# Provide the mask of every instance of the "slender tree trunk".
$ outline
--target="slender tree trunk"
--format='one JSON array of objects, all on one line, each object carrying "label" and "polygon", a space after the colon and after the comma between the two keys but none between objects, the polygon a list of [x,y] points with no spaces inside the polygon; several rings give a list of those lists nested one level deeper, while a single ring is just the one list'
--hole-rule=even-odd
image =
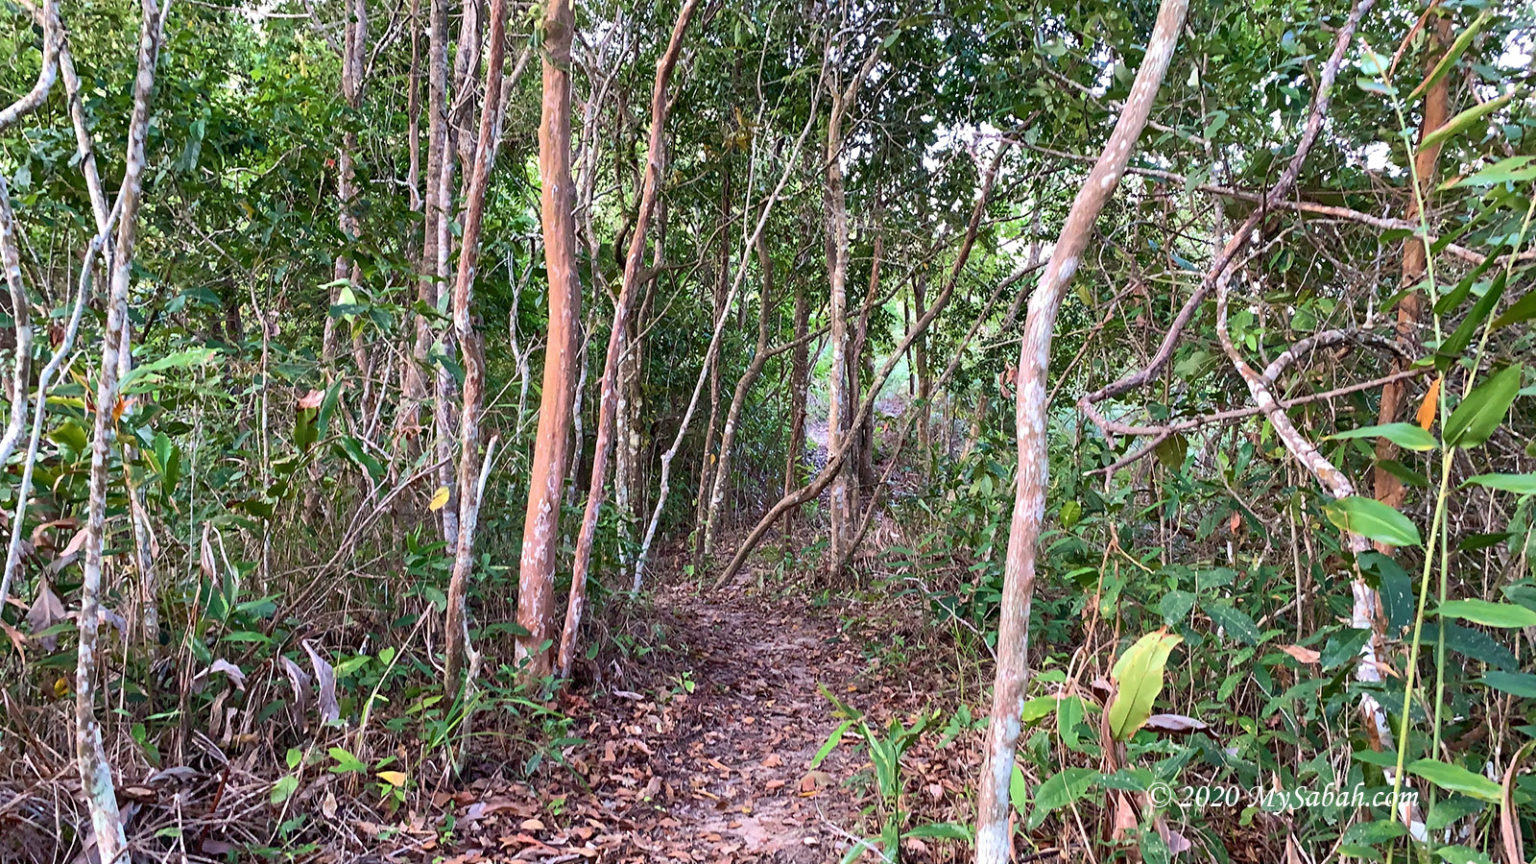
[{"label": "slender tree trunk", "polygon": [[[826,254],[830,292],[829,313],[831,349],[828,395],[827,445],[829,451],[845,451],[852,405],[847,385],[857,373],[850,367],[848,356],[847,298],[846,285],[849,251],[848,226],[841,160],[843,144],[843,123],[864,81],[881,53],[883,40],[870,54],[844,90],[834,90],[824,154],[826,227]],[[857,479],[841,472],[833,475],[830,502],[830,538],[827,575],[830,581],[838,576],[837,566],[844,558],[855,527],[856,507],[853,485]]]},{"label": "slender tree trunk", "polygon": [[976,864],[1007,864],[1011,857],[1009,790],[1028,674],[1027,661],[1029,614],[1036,572],[1036,547],[1044,515],[1048,465],[1046,383],[1054,321],[1099,213],[1118,184],[1133,147],[1146,122],[1171,59],[1187,10],[1188,0],[1163,0],[1140,68],[1123,111],[1101,155],[1079,190],[1046,268],[1030,300],[1020,352],[1016,412],[1018,444],[1018,472],[1006,565],[997,649],[997,664],[985,761],[980,782],[976,836]]},{"label": "slender tree trunk", "polygon": [[[356,114],[361,105],[361,91],[367,29],[365,0],[346,0],[345,11],[341,82],[342,96],[354,115],[346,120],[336,162],[337,175],[338,225],[344,243],[353,243],[358,239],[359,225],[356,216],[356,173],[354,161],[358,147],[356,124],[359,120]],[[354,291],[359,287],[361,279],[360,267],[353,262],[345,250],[335,256],[330,301],[333,306],[339,302],[341,283],[345,283]],[[327,366],[334,362],[337,350],[336,319],[328,312],[325,318],[322,345],[322,359]],[[367,381],[366,358],[362,356],[362,345],[354,339],[354,358],[357,362],[357,375]]]},{"label": "slender tree trunk", "polygon": [[[468,648],[468,623],[465,606],[469,575],[473,567],[474,537],[480,503],[480,485],[475,482],[481,462],[479,451],[480,417],[485,371],[482,343],[473,326],[471,311],[479,241],[494,150],[493,137],[500,101],[505,49],[506,0],[491,0],[488,49],[483,99],[469,185],[466,196],[462,241],[452,299],[453,321],[465,375],[460,416],[458,483],[461,490],[458,540],[448,594],[445,634],[445,689],[450,698],[459,693],[461,667]],[[491,455],[488,450],[484,461],[488,466]]]},{"label": "slender tree trunk", "polygon": [[[797,345],[792,351],[788,384],[790,400],[790,425],[784,476],[784,497],[790,496],[800,485],[805,452],[805,434],[809,377],[807,334],[809,314],[804,282],[796,278],[794,300],[794,335]],[[797,508],[791,508],[785,511],[783,523],[783,536],[788,540],[793,534]]]},{"label": "slender tree trunk", "polygon": [[599,411],[591,477],[585,510],[575,550],[571,589],[558,657],[559,675],[569,677],[572,667],[585,599],[586,586],[597,522],[604,496],[608,458],[619,398],[616,390],[621,358],[625,350],[631,309],[641,280],[647,232],[661,184],[664,161],[664,140],[668,104],[666,96],[667,83],[680,52],[684,34],[697,6],[697,0],[686,0],[675,23],[667,49],[658,63],[651,104],[651,125],[646,164],[635,226],[625,263],[620,292],[615,310],[600,387]]},{"label": "slender tree trunk", "polygon": [[[841,124],[846,102],[839,93],[833,103],[825,153],[825,179],[824,200],[827,222],[825,247],[829,281],[829,314],[831,354],[828,381],[827,447],[829,452],[847,450],[850,370],[847,355],[848,342],[846,281],[848,262],[848,228],[840,159],[841,149]],[[841,471],[832,478],[829,513],[829,545],[827,575],[829,581],[836,581],[838,564],[846,558],[846,550],[854,525],[854,506],[849,472]]]},{"label": "slender tree trunk", "polygon": [[706,556],[713,555],[715,534],[720,516],[720,510],[729,489],[732,453],[741,413],[750,390],[760,375],[768,359],[769,316],[773,286],[773,265],[763,236],[759,235],[756,247],[763,278],[759,296],[759,312],[757,328],[757,339],[752,360],[735,388],[722,433],[718,461],[704,526],[704,552]]},{"label": "slender tree trunk", "polygon": [[[721,397],[721,374],[719,352],[714,352],[709,357],[709,413],[700,459],[696,489],[693,546],[693,562],[696,572],[702,572],[705,552],[704,545],[705,523],[710,492],[716,472],[718,456],[715,446]],[[721,200],[722,224],[719,266],[712,295],[713,322],[720,320],[730,312],[726,294],[730,279],[731,235],[731,166],[728,158],[724,161]]]},{"label": "slender tree trunk", "polygon": [[141,0],[142,19],[132,114],[129,123],[125,171],[120,194],[120,220],[114,250],[94,416],[88,510],[83,560],[75,693],[77,762],[101,861],[128,861],[126,837],[116,802],[115,789],[94,708],[98,689],[93,685],[101,610],[100,604],[109,462],[114,439],[118,397],[119,353],[122,349],[145,160],[145,148],[158,52],[163,40],[164,19],[155,0]]},{"label": "slender tree trunk", "polygon": [[577,343],[576,325],[581,299],[577,269],[573,187],[571,177],[571,42],[575,23],[570,0],[550,0],[544,21],[543,94],[539,132],[542,222],[549,287],[549,319],[539,421],[532,464],[520,567],[518,622],[529,635],[517,637],[516,655],[528,679],[536,681],[549,675],[551,668],[550,645],[553,628],[553,578],[558,548],[561,500],[568,459]]},{"label": "slender tree trunk", "polygon": [[[1418,328],[1423,316],[1424,293],[1417,287],[1426,272],[1426,249],[1422,239],[1416,236],[1403,239],[1400,288],[1408,292],[1397,303],[1396,337],[1403,351],[1396,367],[1397,372],[1406,370],[1417,355],[1419,344]],[[1379,438],[1375,448],[1376,458],[1373,473],[1374,498],[1394,508],[1400,507],[1406,492],[1401,480],[1383,467],[1383,463],[1396,457],[1399,448],[1385,438]],[[1449,117],[1449,75],[1442,77],[1426,91],[1419,140],[1443,125]],[[1409,384],[1405,379],[1383,385],[1377,423],[1386,424],[1398,421]],[[1435,14],[1431,29],[1431,43],[1425,57],[1426,73],[1434,69],[1451,40],[1451,22],[1448,14]],[[1427,197],[1432,189],[1441,145],[1437,143],[1416,150],[1415,171],[1421,194]],[[1419,194],[1410,188],[1404,218],[1412,223],[1419,219]],[[1392,546],[1377,543],[1376,550],[1391,555]]]}]

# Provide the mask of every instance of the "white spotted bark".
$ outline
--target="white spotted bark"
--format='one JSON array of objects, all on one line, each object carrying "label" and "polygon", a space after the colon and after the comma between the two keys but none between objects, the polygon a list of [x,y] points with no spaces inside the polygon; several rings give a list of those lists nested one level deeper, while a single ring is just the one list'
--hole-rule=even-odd
[{"label": "white spotted bark", "polygon": [[127,841],[116,801],[115,789],[94,710],[96,661],[101,608],[99,600],[102,577],[109,461],[114,440],[118,395],[119,353],[122,349],[139,205],[141,200],[150,101],[154,86],[155,65],[163,38],[164,16],[154,0],[141,0],[142,19],[134,97],[119,206],[121,210],[106,306],[106,322],[94,415],[86,538],[84,543],[77,666],[75,679],[76,759],[101,861],[127,861]]}]

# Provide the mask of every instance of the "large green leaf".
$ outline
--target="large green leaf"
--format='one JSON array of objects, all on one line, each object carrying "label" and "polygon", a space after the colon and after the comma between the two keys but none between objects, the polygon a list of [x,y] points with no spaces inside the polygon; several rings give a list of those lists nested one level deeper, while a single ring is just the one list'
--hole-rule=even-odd
[{"label": "large green leaf", "polygon": [[1436,786],[1447,791],[1464,794],[1485,801],[1496,803],[1500,801],[1502,787],[1496,782],[1460,766],[1431,759],[1422,759],[1409,764],[1406,770],[1410,773],[1428,780]]},{"label": "large green leaf", "polygon": [[1510,93],[1464,110],[1425,136],[1420,145],[1421,149],[1437,145],[1470,127],[1480,119],[1491,113],[1501,109],[1510,102],[1514,94]]},{"label": "large green leaf", "polygon": [[1509,182],[1523,182],[1536,178],[1536,156],[1525,155],[1507,158],[1458,181],[1453,181],[1452,186],[1491,186]]},{"label": "large green leaf", "polygon": [[1536,611],[1520,605],[1505,603],[1497,603],[1479,599],[1447,601],[1439,606],[1439,616],[1458,619],[1481,625],[1500,628],[1511,628],[1536,626]]},{"label": "large green leaf", "polygon": [[1071,804],[1080,799],[1100,776],[1099,772],[1079,767],[1067,767],[1041,784],[1036,793],[1034,806],[1028,821],[1028,827],[1031,831],[1040,826],[1051,812]]},{"label": "large green leaf", "polygon": [[1370,540],[1384,543],[1399,547],[1416,547],[1423,543],[1417,527],[1406,517],[1392,507],[1368,497],[1352,496],[1331,502],[1323,508],[1330,521],[1343,531],[1358,534]]},{"label": "large green leaf", "polygon": [[1500,671],[1490,671],[1483,676],[1480,682],[1491,688],[1523,698],[1536,698],[1536,675],[1525,673],[1515,673]]},{"label": "large green leaf", "polygon": [[1108,719],[1110,731],[1115,740],[1126,741],[1146,723],[1152,712],[1153,703],[1163,687],[1163,679],[1166,662],[1173,649],[1183,641],[1181,637],[1168,634],[1166,630],[1160,630],[1144,636],[1125,651],[1114,666],[1111,675],[1119,688],[1109,709]]},{"label": "large green leaf", "polygon": [[1496,473],[1473,476],[1465,482],[1469,485],[1477,485],[1496,490],[1512,492],[1520,496],[1536,494],[1536,473],[1516,474]]},{"label": "large green leaf", "polygon": [[1465,447],[1477,446],[1487,441],[1501,422],[1520,389],[1523,367],[1519,364],[1514,364],[1496,373],[1466,397],[1445,422],[1444,437],[1448,446]]},{"label": "large green leaf", "polygon": [[1328,436],[1330,440],[1382,437],[1405,449],[1417,451],[1426,451],[1435,449],[1439,442],[1428,432],[1414,423],[1392,423],[1354,429]]}]

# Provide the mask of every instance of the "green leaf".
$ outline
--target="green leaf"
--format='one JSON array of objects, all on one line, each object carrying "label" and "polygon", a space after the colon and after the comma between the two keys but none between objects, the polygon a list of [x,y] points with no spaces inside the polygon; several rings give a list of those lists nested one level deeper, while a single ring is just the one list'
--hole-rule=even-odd
[{"label": "green leaf", "polygon": [[971,832],[968,826],[951,822],[941,822],[922,825],[902,834],[902,838],[919,838],[950,839],[964,841],[971,841]]},{"label": "green leaf", "polygon": [[329,769],[331,773],[341,774],[348,773],[367,773],[367,765],[358,759],[346,749],[338,746],[333,746],[326,751],[338,763]]},{"label": "green leaf", "polygon": [[1536,699],[1536,675],[1525,673],[1514,673],[1499,671],[1490,671],[1480,679],[1481,683],[1491,688],[1523,698],[1531,698]]},{"label": "green leaf", "polygon": [[1021,816],[1025,816],[1029,803],[1029,785],[1016,761],[1012,768],[1010,779],[1009,792],[1010,802],[1017,813]]},{"label": "green leaf", "polygon": [[298,778],[290,774],[280,778],[273,784],[269,799],[271,804],[278,805],[286,801],[298,790]]},{"label": "green leaf", "polygon": [[1397,510],[1373,499],[1361,496],[1353,496],[1331,502],[1323,508],[1331,522],[1343,531],[1358,534],[1370,540],[1384,543],[1399,547],[1416,547],[1423,543],[1417,527]]},{"label": "green leaf", "polygon": [[1420,144],[1420,150],[1435,146],[1470,127],[1483,117],[1504,107],[1510,102],[1515,94],[1511,93],[1475,106],[1461,112],[1424,137]]},{"label": "green leaf", "polygon": [[1510,628],[1536,626],[1536,612],[1523,606],[1506,603],[1497,603],[1479,599],[1448,601],[1440,605],[1438,612],[1440,616],[1462,620],[1481,625],[1499,628]]},{"label": "green leaf", "polygon": [[1450,187],[1475,186],[1491,186],[1509,182],[1517,183],[1536,179],[1536,156],[1526,155],[1507,158],[1479,171],[1472,175],[1452,183]]},{"label": "green leaf", "polygon": [[1146,723],[1152,712],[1153,703],[1163,687],[1163,679],[1166,662],[1173,649],[1182,642],[1182,638],[1160,630],[1144,636],[1125,651],[1113,667],[1111,678],[1119,685],[1108,715],[1109,728],[1115,740],[1126,741]]},{"label": "green leaf", "polygon": [[838,724],[814,756],[809,767],[815,769],[832,753],[839,744],[847,731],[853,724],[853,720],[844,720]]},{"label": "green leaf", "polygon": [[134,394],[148,389],[162,378],[160,373],[173,369],[184,368],[205,363],[218,353],[215,349],[200,347],[176,352],[144,365],[133,368],[120,381],[120,392],[124,395]]},{"label": "green leaf", "polygon": [[1430,433],[1415,424],[1398,422],[1389,424],[1369,426],[1346,431],[1329,436],[1327,440],[1339,440],[1382,437],[1404,449],[1423,452],[1436,449],[1439,443]]},{"label": "green leaf", "polygon": [[1517,363],[1496,373],[1466,397],[1445,422],[1444,435],[1447,446],[1474,447],[1486,442],[1500,424],[1519,391],[1524,367]]},{"label": "green leaf", "polygon": [[1536,494],[1536,473],[1519,474],[1491,473],[1475,476],[1468,479],[1464,485],[1476,485],[1496,490],[1512,492],[1520,496]]},{"label": "green leaf", "polygon": [[1350,662],[1359,656],[1362,648],[1373,632],[1368,629],[1349,628],[1329,637],[1320,655],[1320,662],[1323,670],[1329,670]]},{"label": "green leaf", "polygon": [[1410,773],[1427,780],[1436,786],[1447,791],[1461,793],[1475,798],[1493,803],[1499,802],[1501,797],[1501,787],[1497,782],[1457,765],[1450,764],[1431,759],[1422,759],[1409,764],[1406,769]]},{"label": "green leaf", "polygon": [[1496,307],[1504,292],[1506,285],[1505,275],[1501,272],[1485,289],[1473,307],[1456,329],[1437,346],[1436,350],[1439,360],[1438,367],[1443,370],[1449,368],[1449,364],[1460,358],[1463,353]]},{"label": "green leaf", "polygon": [[1100,776],[1098,772],[1089,769],[1077,767],[1067,767],[1044,782],[1037,791],[1034,807],[1028,821],[1028,829],[1033,830],[1040,826],[1051,812],[1070,805],[1081,798]]},{"label": "green leaf", "polygon": [[1523,322],[1536,317],[1536,291],[1529,291],[1502,313],[1495,318],[1490,326],[1490,330],[1497,330],[1510,325]]},{"label": "green leaf", "polygon": [[1351,826],[1343,835],[1342,842],[1352,844],[1377,845],[1403,836],[1406,832],[1404,826],[1398,821],[1387,819],[1381,820],[1359,822]]},{"label": "green leaf", "polygon": [[1249,645],[1258,644],[1261,635],[1255,622],[1247,613],[1224,602],[1214,601],[1202,605],[1206,614],[1232,638]]},{"label": "green leaf", "polygon": [[1475,37],[1492,18],[1492,12],[1485,11],[1470,24],[1456,39],[1431,71],[1409,95],[1409,99],[1414,99],[1446,75],[1453,67],[1456,61],[1471,44]]},{"label": "green leaf", "polygon": [[1465,846],[1456,845],[1441,847],[1435,851],[1438,856],[1449,864],[1491,864],[1489,856],[1485,853],[1471,849]]}]

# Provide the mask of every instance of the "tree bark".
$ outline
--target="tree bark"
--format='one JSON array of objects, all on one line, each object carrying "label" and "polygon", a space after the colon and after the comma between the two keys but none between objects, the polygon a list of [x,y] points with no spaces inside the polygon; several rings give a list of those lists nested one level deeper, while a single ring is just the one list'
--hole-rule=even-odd
[{"label": "tree bark", "polygon": [[[843,143],[843,122],[862,85],[880,55],[884,42],[880,41],[845,88],[839,91],[834,87],[824,155],[826,225],[826,255],[830,294],[829,309],[831,356],[828,383],[827,445],[829,452],[845,450],[844,438],[849,434],[851,409],[849,383],[857,373],[848,360],[847,296],[846,283],[849,258],[849,238],[841,159]],[[854,531],[857,507],[854,488],[856,477],[841,472],[833,475],[829,510],[830,530],[827,579],[835,580]]]},{"label": "tree bark", "polygon": [[683,37],[697,7],[697,0],[686,0],[674,25],[668,47],[658,62],[651,102],[651,122],[646,163],[636,221],[628,252],[608,343],[600,388],[598,419],[588,495],[574,556],[571,588],[558,656],[558,672],[563,677],[569,677],[573,665],[576,640],[580,628],[594,538],[605,491],[607,468],[618,406],[617,378],[625,349],[634,297],[644,276],[642,272],[647,233],[662,181],[668,102],[666,97],[667,85],[681,49]]},{"label": "tree bark", "polygon": [[763,279],[759,295],[759,311],[756,343],[751,361],[735,388],[722,433],[718,460],[704,524],[704,555],[709,556],[714,553],[715,532],[719,522],[720,510],[729,489],[731,461],[737,429],[746,398],[768,361],[769,316],[773,283],[773,263],[763,236],[759,235],[756,247]]},{"label": "tree bark", "polygon": [[1147,119],[1172,58],[1188,5],[1187,0],[1163,0],[1141,65],[1123,111],[1103,151],[1078,192],[1046,268],[1030,300],[1020,352],[1016,410],[1018,449],[1018,472],[1006,563],[987,751],[980,781],[976,835],[976,864],[1006,864],[1011,858],[1009,789],[1026,685],[1029,613],[1036,573],[1036,547],[1044,515],[1048,470],[1046,384],[1054,322],[1099,213],[1115,189]]},{"label": "tree bark", "polygon": [[120,220],[114,249],[94,416],[88,510],[83,558],[78,649],[75,685],[76,757],[101,861],[125,861],[129,851],[115,796],[115,789],[93,706],[97,691],[93,685],[101,610],[100,604],[109,464],[117,419],[119,354],[122,349],[145,160],[145,149],[158,53],[163,40],[164,18],[155,0],[141,0],[142,19],[132,113],[129,124],[125,170],[120,193]]},{"label": "tree bark", "polygon": [[[800,485],[805,453],[805,431],[807,408],[807,392],[809,383],[808,348],[805,337],[808,329],[809,309],[803,280],[796,279],[794,301],[794,337],[797,343],[792,352],[788,384],[790,400],[790,426],[785,465],[783,495],[788,498]],[[787,539],[793,536],[796,508],[790,508],[783,514],[783,536]]]},{"label": "tree bark", "polygon": [[555,559],[558,549],[561,500],[568,459],[577,343],[576,323],[581,299],[577,268],[573,186],[571,178],[571,43],[575,21],[570,0],[551,0],[544,21],[543,93],[539,134],[539,163],[541,182],[541,216],[549,290],[549,318],[540,412],[531,471],[520,566],[518,622],[529,635],[517,637],[516,656],[527,679],[537,681],[550,673]]},{"label": "tree bark", "polygon": [[[447,599],[445,638],[445,690],[450,699],[459,693],[461,665],[467,652],[468,626],[465,605],[469,575],[473,567],[474,539],[480,503],[480,485],[475,482],[481,461],[479,452],[480,416],[486,366],[480,341],[473,327],[471,312],[479,242],[494,151],[493,138],[500,102],[505,49],[506,0],[491,0],[488,49],[483,99],[470,182],[466,198],[461,246],[452,298],[453,323],[465,373],[460,414],[458,484],[461,491],[458,538]],[[489,465],[490,452],[484,460]]]}]

